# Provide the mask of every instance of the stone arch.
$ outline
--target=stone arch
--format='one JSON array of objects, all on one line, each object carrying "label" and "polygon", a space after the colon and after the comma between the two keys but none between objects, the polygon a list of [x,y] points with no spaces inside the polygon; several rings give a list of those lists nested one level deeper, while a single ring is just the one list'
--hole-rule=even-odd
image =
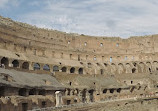
[{"label": "stone arch", "polygon": [[124,73],[124,67],[122,63],[119,63],[118,66],[118,73],[120,74]]},{"label": "stone arch", "polygon": [[79,68],[78,72],[79,74],[83,74],[83,68]]},{"label": "stone arch", "polygon": [[100,74],[103,75],[104,75],[104,69],[100,69]]},{"label": "stone arch", "polygon": [[126,69],[126,73],[132,73],[131,65],[128,63],[126,63],[125,66]]},{"label": "stone arch", "polygon": [[43,66],[43,70],[50,71],[50,68],[48,64],[46,64]]},{"label": "stone arch", "polygon": [[22,65],[22,69],[29,69],[29,63],[28,62],[24,62]]},{"label": "stone arch", "polygon": [[10,66],[9,65],[9,61],[8,58],[4,57],[1,59],[1,64],[2,64],[6,67]]},{"label": "stone arch", "polygon": [[114,89],[110,89],[110,93],[114,93]]},{"label": "stone arch", "polygon": [[53,65],[53,72],[58,72],[59,71],[59,67],[55,65],[54,67]]},{"label": "stone arch", "polygon": [[104,89],[103,92],[103,94],[107,93],[107,89]]},{"label": "stone arch", "polygon": [[136,73],[136,68],[134,68],[136,67],[132,68],[132,73]]},{"label": "stone arch", "polygon": [[111,63],[111,73],[116,73],[117,69],[115,64],[113,63]]},{"label": "stone arch", "polygon": [[152,63],[152,67],[154,71],[158,71],[158,62],[156,61],[155,61]]},{"label": "stone arch", "polygon": [[106,63],[104,63],[104,67],[105,71],[108,71],[108,73],[111,69],[110,65],[109,65]]},{"label": "stone arch", "polygon": [[121,88],[120,88],[116,90],[118,93],[121,93]]},{"label": "stone arch", "polygon": [[34,70],[40,70],[40,64],[38,63],[34,63],[34,68],[33,66]]},{"label": "stone arch", "polygon": [[143,73],[141,72],[145,72],[145,64],[142,62],[140,62],[139,65],[138,72]]},{"label": "stone arch", "polygon": [[66,72],[67,70],[67,68],[66,67],[62,67],[61,70],[62,72]]},{"label": "stone arch", "polygon": [[88,68],[91,68],[92,66],[92,64],[91,63],[87,63]]},{"label": "stone arch", "polygon": [[13,60],[12,64],[14,68],[15,66],[15,68],[19,67],[19,61],[17,60]]},{"label": "stone arch", "polygon": [[70,73],[75,73],[75,68],[73,66],[70,70]]},{"label": "stone arch", "polygon": [[152,72],[152,67],[150,62],[146,62],[147,70],[147,72]]}]

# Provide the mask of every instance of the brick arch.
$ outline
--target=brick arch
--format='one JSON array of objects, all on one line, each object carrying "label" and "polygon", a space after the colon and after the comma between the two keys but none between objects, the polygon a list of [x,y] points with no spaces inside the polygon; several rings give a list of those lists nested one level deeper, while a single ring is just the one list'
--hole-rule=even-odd
[{"label": "brick arch", "polygon": [[119,74],[120,74],[124,73],[125,69],[123,64],[121,62],[120,64],[119,62],[118,67],[117,69]]}]

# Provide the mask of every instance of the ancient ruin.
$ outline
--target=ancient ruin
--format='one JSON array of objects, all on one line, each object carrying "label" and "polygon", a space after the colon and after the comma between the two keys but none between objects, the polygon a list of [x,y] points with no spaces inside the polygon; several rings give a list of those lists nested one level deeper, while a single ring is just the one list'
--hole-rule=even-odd
[{"label": "ancient ruin", "polygon": [[127,39],[123,39],[118,37],[95,37],[62,32],[58,31],[39,28],[26,24],[14,21],[8,18],[0,17],[0,95],[0,111],[28,111],[26,110],[34,111],[47,110],[52,111],[58,109],[66,111],[71,110],[75,111],[84,109],[85,111],[99,109],[96,111],[111,111],[123,108],[121,111],[125,111],[129,108],[130,111],[136,110],[140,107],[146,108],[146,106],[150,106],[150,111],[157,111],[157,108],[154,109],[152,105],[157,106],[158,102],[157,97],[158,99],[158,35],[145,36],[141,37],[131,37]]}]

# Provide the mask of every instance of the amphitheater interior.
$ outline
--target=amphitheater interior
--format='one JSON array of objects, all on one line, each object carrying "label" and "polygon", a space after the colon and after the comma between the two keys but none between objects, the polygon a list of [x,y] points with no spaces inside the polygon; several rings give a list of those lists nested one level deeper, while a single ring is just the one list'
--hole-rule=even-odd
[{"label": "amphitheater interior", "polygon": [[[55,30],[45,29],[14,21],[9,18],[0,17],[0,111],[23,111],[40,109],[38,111],[43,109],[52,108],[52,110],[68,108],[69,109],[75,110],[84,108],[85,110],[93,110],[92,106],[96,106],[93,108],[103,108],[99,110],[105,111],[105,106],[111,108],[117,107],[120,108],[129,106],[133,108],[138,105],[146,106],[149,105],[154,104],[158,105],[158,35],[152,35],[136,37],[131,37],[127,39],[123,39],[119,37],[97,37],[81,34],[61,32]],[[150,107],[150,111],[158,111],[157,110]],[[119,111],[124,111],[123,109]]]}]

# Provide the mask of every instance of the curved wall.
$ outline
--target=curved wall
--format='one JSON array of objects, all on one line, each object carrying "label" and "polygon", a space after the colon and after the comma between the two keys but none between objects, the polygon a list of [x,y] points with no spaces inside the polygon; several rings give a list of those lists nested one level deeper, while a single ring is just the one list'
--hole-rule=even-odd
[{"label": "curved wall", "polygon": [[[158,35],[155,35],[143,37],[134,37],[127,39],[122,39],[118,37],[110,37],[112,38],[104,37],[92,37],[84,35],[69,34],[62,32],[37,28],[36,27],[21,23],[12,21],[12,20],[6,18],[0,17],[0,48],[2,52],[5,50],[9,51],[10,55],[4,54],[0,55],[2,57],[9,57],[7,58],[13,57],[14,59],[13,52],[21,56],[17,59],[25,61],[29,61],[32,66],[33,67],[33,64],[36,63],[48,64],[61,65],[61,64],[72,67],[84,67],[85,69],[84,73],[88,72],[97,73],[94,69],[93,71],[89,71],[89,65],[87,64],[92,64],[93,68],[101,72],[100,69],[105,69],[106,65],[104,64],[109,64],[111,69],[109,70],[118,70],[117,66],[118,67],[126,67],[129,63],[131,67],[135,67],[133,61],[139,64],[143,62],[144,66],[142,67],[148,67],[147,63],[150,63],[152,67],[155,60],[157,63],[158,41]],[[132,72],[133,71],[125,71],[127,68],[122,68],[123,72]],[[116,72],[120,73],[119,71]],[[123,64],[121,65],[118,64]]]}]

